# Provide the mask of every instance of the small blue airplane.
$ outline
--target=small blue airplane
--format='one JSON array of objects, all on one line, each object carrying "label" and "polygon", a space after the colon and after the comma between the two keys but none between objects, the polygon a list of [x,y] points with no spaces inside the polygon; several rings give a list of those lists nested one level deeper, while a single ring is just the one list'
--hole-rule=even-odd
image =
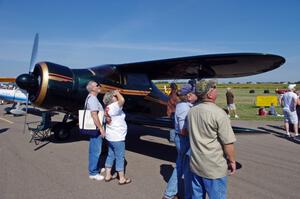
[{"label": "small blue airplane", "polygon": [[6,107],[5,109],[6,113],[12,114],[16,116],[20,116],[26,114],[26,110],[25,112],[21,107],[22,104],[26,104],[28,99],[28,95],[26,91],[18,88],[14,88],[16,89],[0,89],[0,104],[3,104],[4,101],[13,102],[13,105],[10,107]]}]

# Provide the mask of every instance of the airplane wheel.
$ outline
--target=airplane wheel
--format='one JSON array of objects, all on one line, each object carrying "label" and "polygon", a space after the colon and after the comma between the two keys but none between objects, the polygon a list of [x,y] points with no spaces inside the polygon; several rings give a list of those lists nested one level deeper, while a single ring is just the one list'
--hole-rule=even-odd
[{"label": "airplane wheel", "polygon": [[70,130],[68,125],[64,123],[58,123],[60,124],[56,124],[52,129],[53,133],[54,131],[54,136],[56,140],[63,141],[67,140],[70,136]]}]

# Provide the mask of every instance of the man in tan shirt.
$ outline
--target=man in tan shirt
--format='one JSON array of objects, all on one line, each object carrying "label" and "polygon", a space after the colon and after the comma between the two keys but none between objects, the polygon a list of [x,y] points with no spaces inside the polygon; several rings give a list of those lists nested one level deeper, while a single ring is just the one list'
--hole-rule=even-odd
[{"label": "man in tan shirt", "polygon": [[228,117],[224,110],[217,106],[215,103],[217,96],[216,81],[211,80],[207,81],[201,81],[196,84],[196,93],[201,102],[197,105],[190,109],[188,116],[188,129],[190,138],[191,154],[190,166],[192,173],[192,185],[193,191],[192,198],[205,198],[206,192],[210,199],[221,199],[226,198],[227,190],[227,179],[228,169],[230,170],[229,175],[234,174],[236,170],[235,153],[234,146],[233,144],[236,140]]}]

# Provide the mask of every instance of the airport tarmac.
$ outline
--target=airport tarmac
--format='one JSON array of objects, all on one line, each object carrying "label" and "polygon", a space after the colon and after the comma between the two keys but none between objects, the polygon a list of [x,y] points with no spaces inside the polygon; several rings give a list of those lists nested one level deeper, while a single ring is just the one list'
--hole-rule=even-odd
[{"label": "airport tarmac", "polygon": [[[48,140],[37,145],[29,143],[30,137],[28,130],[23,135],[24,117],[14,117],[10,115],[3,115],[4,104],[0,109],[0,199],[34,198],[45,199],[49,198],[108,199],[161,199],[167,182],[172,172],[176,155],[175,146],[167,141],[168,131],[164,129],[134,125],[130,124],[126,144],[126,158],[127,162],[126,173],[132,180],[131,184],[121,186],[117,184],[117,180],[106,182],[102,181],[98,182],[90,180],[87,173],[88,141],[77,135],[65,142],[57,142],[52,137]],[[242,166],[235,175],[229,177],[228,192],[228,198],[239,199],[300,198],[300,147],[299,142],[286,138],[281,128],[282,122],[256,121],[243,121],[237,120],[232,122],[234,126],[254,128],[267,133],[236,133],[237,139],[236,145],[237,160]],[[28,115],[27,122],[41,120],[37,116]],[[52,120],[60,120],[62,115],[55,115]]]}]

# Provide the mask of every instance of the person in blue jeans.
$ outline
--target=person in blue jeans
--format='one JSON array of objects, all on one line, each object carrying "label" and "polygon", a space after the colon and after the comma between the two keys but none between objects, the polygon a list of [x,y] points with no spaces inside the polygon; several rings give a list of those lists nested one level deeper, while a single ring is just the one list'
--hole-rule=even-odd
[{"label": "person in blue jeans", "polygon": [[125,114],[122,109],[125,102],[125,100],[118,90],[110,91],[105,94],[103,98],[103,101],[106,106],[105,111],[105,116],[110,118],[109,122],[107,122],[106,129],[106,138],[108,141],[108,155],[106,160],[105,165],[106,172],[105,181],[108,182],[113,179],[112,173],[112,167],[115,160],[115,168],[118,173],[119,177],[119,185],[123,185],[131,183],[131,179],[126,177],[124,172],[125,152],[125,139],[127,132],[127,125],[125,119]]},{"label": "person in blue jeans", "polygon": [[[185,179],[190,179],[189,174],[190,174],[189,169],[189,165],[188,160],[186,155],[189,149],[189,138],[187,134],[186,119],[189,109],[194,105],[192,105],[197,99],[196,95],[193,94],[193,89],[190,84],[186,84],[181,87],[177,94],[180,100],[176,106],[174,118],[175,120],[175,145],[178,153],[176,161],[176,165],[170,178],[167,185],[166,189],[164,193],[163,199],[171,199],[176,198],[179,191],[179,187],[182,187],[182,177],[185,173]],[[184,181],[185,194],[186,198],[190,198],[191,188],[191,183]]]},{"label": "person in blue jeans", "polygon": [[226,199],[227,195],[227,175],[233,175],[236,171],[236,167],[234,143],[236,140],[234,133],[232,129],[230,120],[224,110],[219,107],[215,104],[217,97],[216,81],[212,80],[202,80],[197,83],[195,91],[200,103],[190,109],[187,118],[187,123],[190,141],[190,147],[191,151],[190,158],[190,167],[192,174],[192,199],[205,199],[207,194],[210,199]]},{"label": "person in blue jeans", "polygon": [[86,87],[89,94],[86,100],[86,104],[87,110],[90,110],[93,120],[99,131],[99,134],[96,136],[90,136],[89,147],[89,162],[88,164],[89,178],[93,180],[97,180],[99,181],[104,179],[104,176],[103,176],[99,174],[100,164],[100,158],[102,146],[102,139],[105,135],[105,132],[103,127],[99,119],[98,114],[99,110],[104,112],[103,108],[99,101],[97,97],[101,90],[99,84],[94,81],[89,81]]}]

